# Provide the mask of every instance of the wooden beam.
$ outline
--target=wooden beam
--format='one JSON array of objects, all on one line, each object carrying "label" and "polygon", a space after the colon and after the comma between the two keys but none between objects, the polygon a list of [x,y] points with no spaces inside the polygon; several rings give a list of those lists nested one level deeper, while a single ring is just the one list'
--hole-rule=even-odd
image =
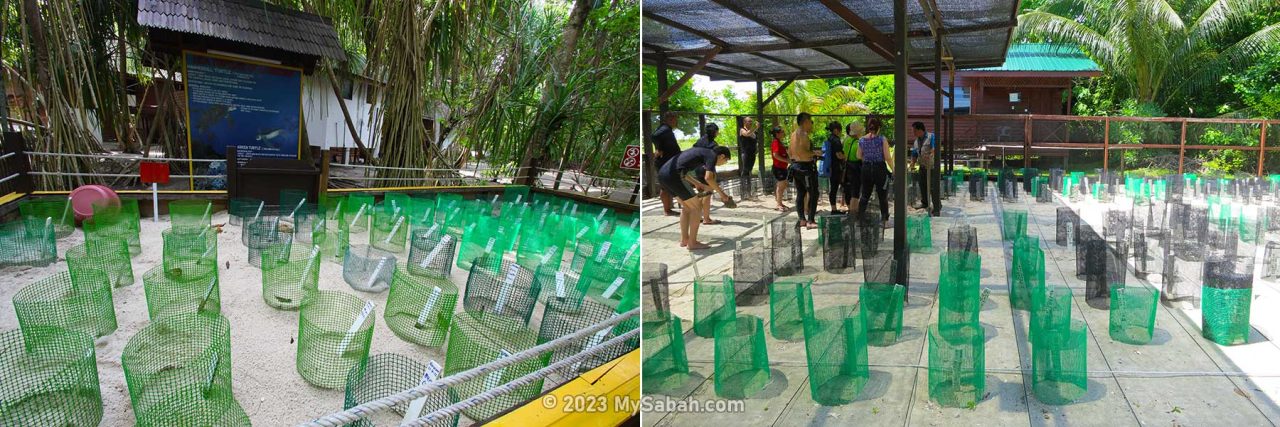
[{"label": "wooden beam", "polygon": [[[733,12],[750,21],[767,29],[778,37],[785,40],[789,43],[795,43],[801,41],[795,36],[785,29],[771,24],[768,22],[734,3],[724,0],[711,0],[712,2]],[[851,69],[857,68],[850,62],[838,56],[826,49],[820,47],[812,49],[836,61],[843,63]]]},{"label": "wooden beam", "polygon": [[788,79],[766,99],[765,99],[761,105],[761,110],[771,102],[784,90],[794,81],[796,77],[791,77],[793,78]]},{"label": "wooden beam", "polygon": [[665,103],[668,99],[671,96],[684,85],[716,56],[718,49],[709,53],[690,69],[673,85],[660,95],[657,101],[660,104]]},{"label": "wooden beam", "polygon": [[[763,52],[798,49],[811,49],[859,44],[865,44],[869,41],[864,36],[855,36],[825,40],[801,40],[750,45],[736,45],[726,46],[720,53],[742,53]],[[945,36],[987,31],[1016,26],[1016,21],[1011,21],[961,27],[944,28],[940,31]],[[697,49],[665,50],[661,54],[670,57],[700,57],[710,49],[706,48],[695,48]],[[918,30],[908,32],[908,37],[915,39],[932,37],[934,33],[928,30],[922,31]],[[645,42],[645,46],[658,50],[664,50],[659,47]],[[1004,58],[1000,58],[1000,64],[1004,63]],[[645,17],[651,17],[647,13]]]},{"label": "wooden beam", "polygon": [[[893,45],[893,40],[888,36],[878,30],[870,23],[846,7],[838,0],[820,0],[821,3],[869,40],[865,45],[873,51],[887,60],[900,62],[905,66],[909,61],[905,59],[898,61],[895,57],[894,50],[889,47]],[[940,90],[940,86],[936,83],[931,81],[918,72],[908,70],[906,75],[916,79],[930,89]],[[905,30],[901,33],[909,35],[901,38],[900,42],[905,45],[907,40],[910,36]]]}]

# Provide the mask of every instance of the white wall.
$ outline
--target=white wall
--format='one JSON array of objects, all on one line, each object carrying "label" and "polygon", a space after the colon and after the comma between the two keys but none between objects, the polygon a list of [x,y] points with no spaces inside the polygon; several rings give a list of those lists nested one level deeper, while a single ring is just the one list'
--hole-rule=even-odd
[{"label": "white wall", "polygon": [[[304,75],[303,108],[307,133],[311,144],[324,148],[354,148],[355,144],[347,127],[338,99],[325,76],[318,74]],[[362,142],[376,152],[376,134],[370,125],[373,106],[366,101],[369,92],[367,83],[358,81],[354,83],[352,100],[342,100],[347,106]]]}]

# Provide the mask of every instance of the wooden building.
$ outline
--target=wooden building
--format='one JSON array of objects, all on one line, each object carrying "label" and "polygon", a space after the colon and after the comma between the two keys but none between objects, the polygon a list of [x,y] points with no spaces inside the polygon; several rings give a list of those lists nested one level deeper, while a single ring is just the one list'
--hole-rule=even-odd
[{"label": "wooden building", "polygon": [[[1000,66],[956,71],[956,114],[1029,114],[1056,115],[1071,114],[1071,99],[1067,96],[1075,79],[1101,76],[1101,72],[1098,65],[1073,46],[1037,43],[1015,43],[1010,47],[1004,64]],[[908,81],[908,110],[910,115],[933,115],[933,91],[915,79]],[[948,104],[945,96],[943,102],[944,110]],[[948,84],[944,73],[942,85]],[[924,73],[928,79],[934,76],[930,73]]]}]

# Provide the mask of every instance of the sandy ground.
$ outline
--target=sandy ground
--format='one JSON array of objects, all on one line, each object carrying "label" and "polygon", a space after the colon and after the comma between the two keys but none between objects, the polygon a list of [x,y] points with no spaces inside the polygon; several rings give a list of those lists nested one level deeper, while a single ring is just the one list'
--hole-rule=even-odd
[{"label": "sandy ground", "polygon": [[[248,250],[240,241],[240,226],[227,225],[219,237],[219,266],[222,314],[230,321],[234,395],[254,424],[266,426],[295,425],[342,409],[344,391],[319,388],[306,382],[295,370],[298,312],[276,310],[263,303],[260,270],[248,263]],[[118,325],[116,332],[97,340],[96,351],[104,411],[102,426],[127,426],[135,423],[121,364],[122,351],[131,337],[149,323],[141,277],[147,270],[161,263],[161,231],[169,226],[167,217],[157,223],[146,217],[141,222],[141,254],[132,259],[135,284],[115,289],[113,294]],[[423,363],[433,359],[443,365],[445,361],[443,348],[430,348],[413,345],[398,338],[385,324],[383,317],[388,292],[365,293],[352,290],[342,278],[342,265],[322,261],[319,286],[320,290],[341,291],[373,301],[376,305],[376,319],[370,355],[385,353],[398,353]],[[70,236],[58,241],[58,262],[43,268],[13,267],[0,270],[0,329],[18,328],[12,305],[12,296],[27,284],[66,269],[64,254],[67,249],[83,242],[83,233],[78,230]],[[454,267],[452,279],[460,289],[465,286],[467,273]],[[351,242],[368,243],[367,233],[352,234]],[[212,223],[227,223],[226,211],[214,215]],[[472,424],[464,416],[459,425]],[[402,266],[407,252],[398,259]],[[460,290],[458,308],[462,306]]]}]

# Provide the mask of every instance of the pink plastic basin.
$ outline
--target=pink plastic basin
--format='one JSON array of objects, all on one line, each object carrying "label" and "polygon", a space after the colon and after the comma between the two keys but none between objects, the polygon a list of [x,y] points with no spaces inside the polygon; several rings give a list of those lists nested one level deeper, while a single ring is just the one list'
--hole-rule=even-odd
[{"label": "pink plastic basin", "polygon": [[100,185],[84,185],[73,190],[70,194],[71,205],[77,221],[82,221],[93,216],[93,206],[96,204],[118,207],[120,203],[118,196],[111,188]]}]

